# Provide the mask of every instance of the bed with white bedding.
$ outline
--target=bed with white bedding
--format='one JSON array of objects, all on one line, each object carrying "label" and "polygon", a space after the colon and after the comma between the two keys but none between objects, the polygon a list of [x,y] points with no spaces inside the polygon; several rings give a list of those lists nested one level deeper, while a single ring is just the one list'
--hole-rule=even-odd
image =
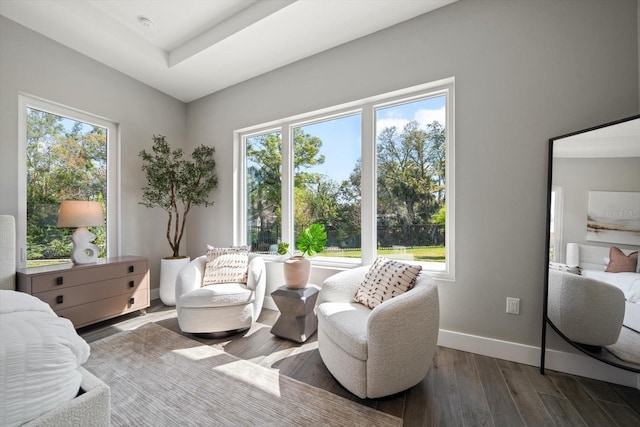
[{"label": "bed with white bedding", "polygon": [[69,319],[59,318],[47,304],[28,294],[9,290],[0,290],[0,361],[0,419],[3,426],[20,425],[52,410],[62,404],[74,399],[79,393],[82,376],[78,368],[87,361],[90,351],[89,345],[77,334]]},{"label": "bed with white bedding", "polygon": [[81,366],[89,356],[89,346],[77,333],[69,320],[57,316],[47,304],[28,294],[14,291],[15,287],[15,222],[12,216],[0,215],[0,426],[61,427],[108,426],[110,422],[110,391],[108,386]]},{"label": "bed with white bedding", "polygon": [[[623,324],[628,327],[640,333],[640,273],[628,272],[613,273],[605,271],[608,262],[609,252],[609,247],[569,243],[567,246],[567,265],[579,265],[581,269],[581,275],[587,277],[614,285],[623,291],[626,300],[625,305],[625,314]],[[622,250],[627,255],[634,250]]]}]

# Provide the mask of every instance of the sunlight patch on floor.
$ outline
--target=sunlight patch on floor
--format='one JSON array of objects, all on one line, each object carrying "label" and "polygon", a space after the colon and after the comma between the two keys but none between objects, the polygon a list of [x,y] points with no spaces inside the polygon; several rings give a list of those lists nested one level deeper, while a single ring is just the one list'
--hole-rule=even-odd
[{"label": "sunlight patch on floor", "polygon": [[239,360],[234,362],[225,364],[214,368],[214,370],[225,374],[277,397],[281,397],[279,383],[279,373],[268,369],[264,369],[257,365],[245,360]]},{"label": "sunlight patch on floor", "polygon": [[201,345],[201,346],[179,349],[172,350],[172,353],[183,357],[190,360],[200,360],[209,358],[225,353],[218,349],[205,345]]}]

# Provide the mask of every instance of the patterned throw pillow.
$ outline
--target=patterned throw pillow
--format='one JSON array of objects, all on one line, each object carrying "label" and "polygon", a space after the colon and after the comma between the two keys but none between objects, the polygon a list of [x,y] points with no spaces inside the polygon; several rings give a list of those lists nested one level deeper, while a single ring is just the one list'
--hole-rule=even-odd
[{"label": "patterned throw pillow", "polygon": [[354,300],[372,309],[385,301],[402,294],[413,288],[416,280],[422,268],[421,266],[411,265],[382,257],[378,257],[367,273],[363,281],[358,288],[354,297]]},{"label": "patterned throw pillow", "polygon": [[549,269],[568,272],[574,274],[581,275],[581,268],[578,266],[571,266],[566,264],[553,262],[549,262]]},{"label": "patterned throw pillow", "polygon": [[245,246],[218,248],[208,245],[207,258],[204,276],[202,286],[213,284],[228,283],[246,283],[248,276],[248,256],[249,248]]},{"label": "patterned throw pillow", "polygon": [[636,272],[637,265],[638,261],[638,251],[633,252],[627,256],[619,248],[615,247],[611,247],[609,254],[610,261],[605,271],[608,272],[618,273],[621,272]]}]

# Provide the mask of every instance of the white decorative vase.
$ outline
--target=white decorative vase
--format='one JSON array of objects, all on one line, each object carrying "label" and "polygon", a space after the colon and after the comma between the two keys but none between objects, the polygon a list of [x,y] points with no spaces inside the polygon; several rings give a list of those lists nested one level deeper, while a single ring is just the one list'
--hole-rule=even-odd
[{"label": "white decorative vase", "polygon": [[185,258],[169,259],[161,258],[160,282],[160,286],[159,290],[160,298],[163,304],[169,306],[173,306],[176,304],[175,297],[175,285],[177,276],[180,270],[190,262],[190,257],[183,257]]},{"label": "white decorative vase", "polygon": [[308,282],[310,274],[310,261],[302,256],[293,256],[284,262],[283,273],[284,271],[285,284],[288,288],[295,289],[304,289]]}]

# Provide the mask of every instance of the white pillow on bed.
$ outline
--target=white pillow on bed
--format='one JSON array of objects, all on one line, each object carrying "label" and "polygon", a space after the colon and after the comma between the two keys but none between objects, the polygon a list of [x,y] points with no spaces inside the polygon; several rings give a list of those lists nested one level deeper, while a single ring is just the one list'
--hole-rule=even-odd
[{"label": "white pillow on bed", "polygon": [[91,348],[77,333],[70,320],[58,317],[46,303],[26,293],[4,290],[0,290],[0,397],[0,418],[3,426],[20,425],[39,416],[76,397],[80,388],[81,375],[77,368],[88,360]]}]

